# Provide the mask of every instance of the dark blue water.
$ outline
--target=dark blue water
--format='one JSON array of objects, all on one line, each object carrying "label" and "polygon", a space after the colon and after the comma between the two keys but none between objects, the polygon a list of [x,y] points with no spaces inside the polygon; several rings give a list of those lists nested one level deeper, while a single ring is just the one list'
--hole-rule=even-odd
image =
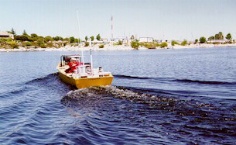
[{"label": "dark blue water", "polygon": [[66,52],[0,52],[0,144],[119,144],[234,144],[236,139],[236,48],[228,48],[191,49],[173,50],[122,51],[98,51],[94,53],[94,66],[103,66],[104,70],[109,70],[113,72],[115,78],[112,86],[103,88],[93,88],[76,90],[72,87],[61,82],[56,71],[56,66],[59,60],[60,55],[65,54],[72,54],[79,53],[70,51]]}]

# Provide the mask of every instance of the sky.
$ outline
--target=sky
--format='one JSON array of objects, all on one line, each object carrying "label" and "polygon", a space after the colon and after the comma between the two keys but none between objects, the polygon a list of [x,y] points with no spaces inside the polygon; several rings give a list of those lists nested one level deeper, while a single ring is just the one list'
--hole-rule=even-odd
[{"label": "sky", "polygon": [[9,31],[13,28],[19,36],[25,29],[28,34],[35,33],[44,36],[57,36],[68,37],[72,36],[84,39],[85,36],[95,36],[99,33],[102,38],[111,38],[111,15],[113,18],[113,38],[129,37],[132,35],[139,37],[153,37],[158,40],[162,39],[175,40],[181,40],[185,39],[190,40],[194,40],[204,36],[207,38],[219,32],[223,32],[224,35],[230,32],[234,39],[236,38],[236,0],[0,0],[0,31]]}]

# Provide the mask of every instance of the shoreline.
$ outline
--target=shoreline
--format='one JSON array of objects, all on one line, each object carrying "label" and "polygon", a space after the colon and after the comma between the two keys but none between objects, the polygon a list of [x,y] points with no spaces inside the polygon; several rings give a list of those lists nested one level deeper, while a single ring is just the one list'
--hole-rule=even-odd
[{"label": "shoreline", "polygon": [[[103,48],[99,48],[99,47],[95,45],[96,46],[89,47],[67,46],[59,48],[28,48],[22,47],[15,49],[4,49],[0,48],[0,52],[21,52],[38,51],[76,51],[81,50],[88,51],[91,49],[95,51],[123,51],[132,50],[136,50],[130,46],[126,46],[122,45],[116,46],[105,45],[105,47]],[[157,47],[159,48],[155,48],[156,50],[165,49],[176,49],[174,50],[183,49],[200,48],[206,48],[223,47],[236,47],[236,44],[216,44],[218,45],[210,44],[192,44],[184,46],[179,45],[171,46],[169,43],[168,47],[163,48]],[[147,48],[143,47],[139,47],[137,50],[150,50]],[[153,50],[155,49],[150,49]]]}]

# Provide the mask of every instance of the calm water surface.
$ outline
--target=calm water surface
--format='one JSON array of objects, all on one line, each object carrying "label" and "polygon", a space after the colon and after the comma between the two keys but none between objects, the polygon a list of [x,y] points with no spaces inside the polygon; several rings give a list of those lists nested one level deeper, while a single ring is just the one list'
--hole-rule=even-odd
[{"label": "calm water surface", "polygon": [[72,87],[61,82],[57,73],[56,66],[62,54],[74,54],[79,52],[66,51],[56,52],[0,52],[0,144],[119,144],[234,144],[236,139],[236,48],[230,48],[187,49],[177,50],[120,51],[98,51],[94,52],[94,66],[103,66],[104,70],[109,70],[113,72],[114,76],[114,80],[112,86],[103,88],[93,88],[76,90]]}]

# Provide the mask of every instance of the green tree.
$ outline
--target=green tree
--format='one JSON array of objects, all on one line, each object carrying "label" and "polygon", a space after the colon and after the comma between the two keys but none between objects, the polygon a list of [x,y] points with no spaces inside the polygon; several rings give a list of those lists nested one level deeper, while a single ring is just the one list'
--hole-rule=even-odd
[{"label": "green tree", "polygon": [[63,38],[63,41],[69,41],[69,38]]},{"label": "green tree", "polygon": [[45,47],[44,40],[41,36],[38,40],[37,38],[37,46],[44,48]]},{"label": "green tree", "polygon": [[54,37],[53,36],[54,41],[59,41],[60,39],[60,37],[58,36]]},{"label": "green tree", "polygon": [[178,42],[174,40],[172,40],[171,43],[172,46],[175,46],[177,44],[178,46]]},{"label": "green tree", "polygon": [[214,36],[210,36],[208,39],[208,41],[214,40],[216,38]]},{"label": "green tree", "polygon": [[161,48],[167,47],[169,45],[165,42],[162,42],[160,45]]},{"label": "green tree", "polygon": [[228,33],[225,38],[228,40],[232,40],[232,37],[230,33]]},{"label": "green tree", "polygon": [[53,41],[53,38],[50,36],[46,36],[44,39],[45,42]]},{"label": "green tree", "polygon": [[119,40],[118,43],[118,45],[122,45],[123,43],[123,41]]},{"label": "green tree", "polygon": [[80,43],[80,40],[77,38],[75,38],[74,43]]},{"label": "green tree", "polygon": [[134,35],[133,35],[129,38],[132,40],[134,40]]},{"label": "green tree", "polygon": [[90,37],[91,41],[94,41],[94,36],[92,36]]},{"label": "green tree", "polygon": [[99,45],[99,48],[104,48],[104,44],[100,44],[102,45]]},{"label": "green tree", "polygon": [[[63,41],[65,39],[63,37],[59,36],[59,40]],[[68,38],[67,37],[67,39],[68,39]]]},{"label": "green tree", "polygon": [[15,38],[15,40],[25,41],[29,41],[29,40],[28,36],[24,35],[16,35]]},{"label": "green tree", "polygon": [[10,32],[12,34],[15,36],[16,34],[13,28],[12,28]]},{"label": "green tree", "polygon": [[224,39],[224,36],[222,32],[217,33],[219,34],[219,39],[222,40]]},{"label": "green tree", "polygon": [[220,38],[219,34],[215,34],[215,40],[220,40]]},{"label": "green tree", "polygon": [[146,42],[142,44],[143,46],[149,49],[156,49],[157,46],[156,45],[154,42]]},{"label": "green tree", "polygon": [[28,36],[27,32],[24,30],[22,35],[27,36]]},{"label": "green tree", "polygon": [[140,44],[139,43],[137,40],[136,41],[132,41],[131,43],[131,47],[135,49],[138,49]]},{"label": "green tree", "polygon": [[101,39],[101,37],[99,33],[96,37],[96,38],[99,42]]},{"label": "green tree", "polygon": [[155,47],[159,47],[161,45],[157,43],[159,42],[154,42]]},{"label": "green tree", "polygon": [[6,43],[11,47],[9,48],[18,48],[18,44],[14,41],[10,41]]},{"label": "green tree", "polygon": [[38,35],[34,33],[33,32],[30,36],[30,37],[32,41],[36,41],[38,39]]},{"label": "green tree", "polygon": [[35,38],[39,36],[38,35],[34,33],[32,33],[31,36],[31,38]]},{"label": "green tree", "polygon": [[81,43],[81,39],[80,38],[76,39],[78,38],[75,39],[76,43]]},{"label": "green tree", "polygon": [[59,36],[55,36],[57,37],[53,37],[54,42],[55,41],[59,41],[59,40],[63,41],[63,38]]},{"label": "green tree", "polygon": [[215,34],[215,39],[218,40],[223,40],[224,38],[223,33],[221,32],[217,33],[219,34]]},{"label": "green tree", "polygon": [[199,43],[198,42],[198,39],[195,39],[194,45],[195,44]]},{"label": "green tree", "polygon": [[85,37],[86,43],[88,39],[88,38],[86,35]]},{"label": "green tree", "polygon": [[199,41],[201,42],[199,43],[205,43],[206,42],[206,38],[204,37],[200,37]]},{"label": "green tree", "polygon": [[50,48],[54,47],[52,42],[48,42],[47,45],[47,47],[51,47]]},{"label": "green tree", "polygon": [[38,39],[42,39],[44,42],[44,37],[42,36],[38,36]]},{"label": "green tree", "polygon": [[22,46],[24,47],[28,46],[32,46],[32,42],[26,41],[24,42],[22,42]]},{"label": "green tree", "polygon": [[69,40],[70,43],[75,43],[75,38],[74,37],[70,37]]},{"label": "green tree", "polygon": [[187,40],[185,40],[181,42],[182,47],[183,46],[187,45]]},{"label": "green tree", "polygon": [[85,47],[89,46],[89,42],[85,42]]}]

